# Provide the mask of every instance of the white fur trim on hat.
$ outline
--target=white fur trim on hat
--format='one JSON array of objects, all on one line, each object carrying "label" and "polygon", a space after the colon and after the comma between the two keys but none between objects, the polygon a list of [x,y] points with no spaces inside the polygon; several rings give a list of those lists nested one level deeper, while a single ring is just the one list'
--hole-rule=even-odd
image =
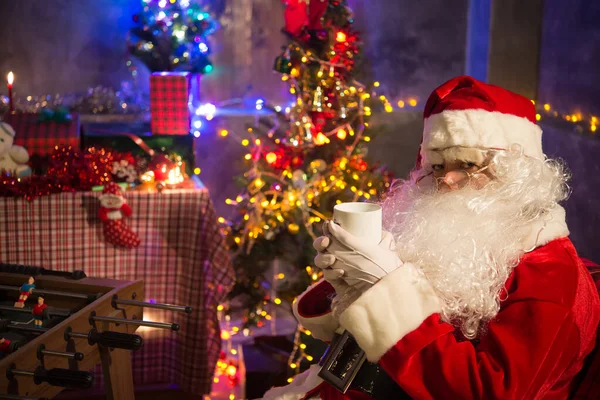
[{"label": "white fur trim on hat", "polygon": [[365,351],[368,361],[376,362],[403,337],[420,326],[423,321],[431,315],[441,310],[441,304],[428,281],[413,264],[406,263],[395,271],[389,274],[363,294],[342,313],[339,320],[341,325],[353,335],[361,349]]},{"label": "white fur trim on hat", "polygon": [[425,119],[424,123],[423,142],[421,146],[422,161],[425,166],[435,164],[434,160],[439,159],[434,152],[454,147],[486,149],[510,149],[511,145],[516,144],[520,145],[525,155],[544,160],[541,138],[542,133],[541,128],[527,119],[513,115],[477,109],[469,110],[448,110],[431,116]]}]

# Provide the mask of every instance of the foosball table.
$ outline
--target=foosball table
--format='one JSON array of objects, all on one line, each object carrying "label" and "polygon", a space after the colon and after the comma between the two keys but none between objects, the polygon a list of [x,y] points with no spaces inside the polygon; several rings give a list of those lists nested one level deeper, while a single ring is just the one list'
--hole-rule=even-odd
[{"label": "foosball table", "polygon": [[89,278],[82,271],[66,272],[51,271],[38,267],[0,264],[0,399],[51,399],[66,388],[85,389],[92,387],[94,377],[90,370],[101,362],[107,399],[122,400],[131,400],[135,399],[131,367],[131,353],[143,345],[142,337],[135,333],[138,327],[143,326],[179,331],[179,324],[165,322],[143,321],[143,308],[153,308],[192,313],[192,307],[144,302],[144,283],[140,280],[132,282],[106,279]]}]

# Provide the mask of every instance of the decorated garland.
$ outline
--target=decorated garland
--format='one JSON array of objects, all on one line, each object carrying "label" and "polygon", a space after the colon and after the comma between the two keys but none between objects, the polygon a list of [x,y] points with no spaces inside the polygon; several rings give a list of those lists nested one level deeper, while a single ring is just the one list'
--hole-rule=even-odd
[{"label": "decorated garland", "polygon": [[19,178],[5,172],[0,172],[0,197],[13,197],[24,198],[30,201],[40,197],[58,193],[88,191],[104,185],[109,182],[121,182],[141,190],[159,191],[166,187],[173,187],[185,181],[185,167],[180,157],[176,155],[170,155],[158,154],[151,157],[135,157],[128,153],[120,153],[107,149],[99,149],[92,147],[82,150],[68,146],[57,148],[47,160],[39,161],[32,166],[34,171],[44,171],[29,177]]}]

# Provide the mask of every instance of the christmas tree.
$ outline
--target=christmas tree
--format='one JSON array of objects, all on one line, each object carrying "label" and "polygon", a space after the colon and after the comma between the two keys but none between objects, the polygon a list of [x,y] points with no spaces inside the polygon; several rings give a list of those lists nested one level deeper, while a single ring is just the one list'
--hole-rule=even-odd
[{"label": "christmas tree", "polygon": [[[227,199],[228,203],[236,207],[236,216],[230,220],[221,219],[233,254],[238,281],[230,296],[243,298],[244,328],[264,324],[263,319],[271,319],[272,306],[290,306],[294,298],[322,276],[312,265],[315,254],[311,243],[321,234],[322,221],[331,218],[334,205],[344,202],[376,200],[390,185],[391,176],[382,166],[369,164],[366,157],[371,135],[367,134],[372,100],[375,96],[371,88],[356,81],[354,77],[361,46],[359,36],[352,28],[352,13],[344,0],[312,1],[287,0],[285,15],[286,25],[284,30],[291,42],[275,60],[275,69],[289,85],[294,101],[287,109],[272,108],[276,118],[261,117],[258,125],[248,129],[252,138],[241,141],[249,150],[245,157],[248,169],[239,179],[243,189],[235,199]],[[313,360],[300,343],[300,331],[289,363],[293,370],[299,368],[301,359]],[[293,274],[272,270],[274,264],[295,266]],[[269,108],[267,103],[257,101],[256,109]],[[384,108],[392,107],[382,95]]]},{"label": "christmas tree", "polygon": [[133,41],[129,45],[129,52],[138,58],[148,67],[151,72],[162,71],[186,71],[194,73],[210,73],[213,68],[208,58],[210,51],[207,37],[216,31],[217,25],[208,12],[208,7],[193,0],[142,0],[143,8],[141,12],[133,16],[134,26],[130,31]]}]

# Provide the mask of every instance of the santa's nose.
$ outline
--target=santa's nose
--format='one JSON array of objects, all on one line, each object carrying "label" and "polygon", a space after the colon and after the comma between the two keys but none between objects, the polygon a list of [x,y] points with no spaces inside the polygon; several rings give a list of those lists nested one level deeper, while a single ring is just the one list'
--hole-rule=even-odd
[{"label": "santa's nose", "polygon": [[439,182],[442,184],[442,187],[451,190],[455,190],[459,189],[464,186],[468,177],[463,171],[448,171],[444,177],[439,178]]}]

